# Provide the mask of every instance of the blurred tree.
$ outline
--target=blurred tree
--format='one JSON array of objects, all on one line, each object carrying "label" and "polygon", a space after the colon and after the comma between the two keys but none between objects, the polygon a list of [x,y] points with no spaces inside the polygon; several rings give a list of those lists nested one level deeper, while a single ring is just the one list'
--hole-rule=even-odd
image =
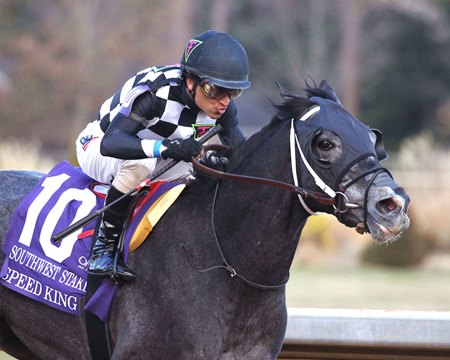
[{"label": "blurred tree", "polygon": [[310,75],[311,76],[319,81],[324,76],[323,70],[326,66],[326,57],[328,53],[327,44],[327,34],[326,30],[328,0],[319,0],[311,2],[310,16],[308,16],[308,26],[307,30],[308,36],[311,39],[309,48],[311,55],[311,61],[309,61]]},{"label": "blurred tree", "polygon": [[252,86],[238,101],[243,122],[253,128],[261,127],[261,117],[269,120],[267,97],[278,98],[278,92],[273,81],[278,80],[294,91],[304,88],[303,78],[310,76],[315,80],[327,79],[337,90],[345,105],[355,113],[360,107],[363,120],[383,130],[388,144],[392,148],[405,137],[428,127],[443,141],[450,139],[449,112],[449,26],[450,2],[441,1],[373,0],[363,2],[355,0],[285,0],[281,1],[259,0],[224,1],[190,0],[129,0],[126,4],[118,0],[97,0],[77,2],[66,0],[43,0],[36,2],[21,0],[3,0],[0,4],[0,69],[10,80],[9,92],[0,93],[0,124],[3,137],[18,136],[24,139],[35,137],[42,139],[44,148],[58,152],[58,157],[65,158],[65,148],[72,149],[74,136],[86,122],[94,118],[100,104],[136,71],[148,66],[179,62],[185,41],[193,34],[212,28],[228,31],[242,42],[249,56]]},{"label": "blurred tree", "polygon": [[[216,30],[224,32],[229,32],[229,21],[232,8],[234,2],[219,0],[213,0],[211,3],[211,21],[210,28]],[[198,31],[203,31],[202,29]]]},{"label": "blurred tree", "polygon": [[117,0],[96,0],[81,2],[43,0],[38,3],[23,1],[8,1],[0,3],[0,15],[2,34],[0,42],[0,67],[5,69],[12,80],[10,93],[0,96],[0,112],[2,137],[37,138],[42,139],[43,147],[55,153],[57,158],[67,158],[72,151],[75,136],[87,122],[94,119],[101,103],[115,92],[122,83],[136,72],[148,66],[179,62],[185,42],[191,34],[192,15],[192,0],[173,0],[169,3],[162,0],[153,0],[151,4],[143,0],[131,0],[126,5]]},{"label": "blurred tree", "polygon": [[[79,77],[76,106],[73,116],[73,130],[70,136],[74,139],[87,122],[94,118],[99,107],[104,100],[115,92],[121,84],[136,72],[146,67],[151,66],[176,63],[180,60],[184,45],[191,31],[191,1],[181,0],[173,0],[171,4],[178,11],[174,11],[162,0],[153,1],[151,5],[145,0],[134,0],[126,7],[116,7],[110,1],[100,0],[94,0],[86,2],[66,2],[71,14],[73,31],[77,48]],[[111,28],[110,24],[120,23],[124,26]],[[171,26],[165,26],[170,22]]]},{"label": "blurred tree", "polygon": [[34,24],[34,20],[32,15],[32,11],[28,8],[26,0],[5,0],[0,3],[0,48],[3,55],[1,61],[3,62],[5,56],[9,54],[13,47],[9,41],[11,36],[18,35],[31,30]]},{"label": "blurred tree", "polygon": [[355,114],[359,114],[359,96],[360,88],[361,66],[361,22],[364,16],[367,3],[355,0],[341,0],[341,10],[340,8],[342,28],[338,58],[338,87],[341,94],[340,99],[349,111]]},{"label": "blurred tree", "polygon": [[[364,50],[366,69],[362,90],[362,118],[372,126],[381,128],[386,133],[385,140],[389,148],[396,149],[404,139],[425,129],[433,130],[436,138],[440,138],[435,119],[438,106],[449,101],[450,85],[450,47],[449,6],[431,23],[423,14],[415,13],[412,17],[410,8],[378,6],[371,9],[371,16],[366,18],[364,26],[367,31],[365,45],[371,47]],[[421,2],[421,5],[427,5],[437,11],[442,9],[437,2]]]},{"label": "blurred tree", "polygon": [[73,120],[68,128],[73,139],[76,139],[76,135],[87,121],[87,119],[92,118],[92,108],[89,104],[94,95],[96,90],[94,86],[90,86],[89,82],[95,75],[94,71],[99,68],[96,53],[96,48],[93,44],[93,39],[95,39],[97,11],[99,7],[100,1],[96,0],[92,0],[87,2],[74,2],[69,5],[72,10],[68,12],[71,14],[73,32],[76,36],[74,38],[74,43],[78,57],[77,69],[74,69],[79,75],[75,90],[73,94],[74,105]]},{"label": "blurred tree", "polygon": [[326,78],[335,84],[336,74],[333,70],[335,57],[338,21],[335,15],[339,3],[326,0],[304,1],[286,0],[277,2],[269,1],[248,0],[239,2],[239,6],[235,5],[230,27],[242,41],[250,55],[251,73],[255,90],[261,96],[277,96],[277,89],[274,85],[275,79],[293,90],[299,90],[304,88],[304,78],[311,78],[317,81]]},{"label": "blurred tree", "polygon": [[417,223],[414,219],[414,212],[410,210],[409,215],[411,219],[411,227],[402,235],[400,239],[386,245],[381,245],[372,243],[362,252],[361,257],[362,262],[366,264],[396,267],[413,267],[421,264],[431,252],[436,241],[432,234],[425,233],[418,228]]},{"label": "blurred tree", "polygon": [[[66,128],[60,124],[66,121],[65,114],[72,109],[72,103],[69,98],[70,90],[70,84],[76,84],[76,74],[69,70],[76,68],[76,60],[71,46],[71,34],[60,29],[66,25],[67,14],[64,10],[62,2],[40,1],[39,6],[35,3],[23,2],[5,7],[10,11],[2,21],[3,26],[10,29],[2,42],[2,52],[1,63],[7,63],[8,73],[12,80],[10,93],[0,99],[0,115],[2,119],[2,133],[3,137],[14,135],[23,139],[36,137],[42,140],[43,146],[50,147],[56,144],[63,146],[67,139],[59,137],[59,131]],[[23,24],[16,26],[10,24]],[[3,52],[6,47],[7,51]]]}]

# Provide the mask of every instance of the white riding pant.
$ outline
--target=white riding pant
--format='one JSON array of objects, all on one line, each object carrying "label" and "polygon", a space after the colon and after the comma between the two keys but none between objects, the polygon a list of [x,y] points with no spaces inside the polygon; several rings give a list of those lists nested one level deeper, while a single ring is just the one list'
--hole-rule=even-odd
[{"label": "white riding pant", "polygon": [[[78,137],[76,143],[77,159],[81,169],[88,176],[99,182],[107,184],[111,184],[119,191],[126,193],[130,191],[156,171],[157,171],[171,161],[171,159],[154,158],[150,158],[135,160],[126,160],[118,159],[101,155],[100,150],[100,144],[104,134],[97,120],[88,124]],[[158,180],[172,181],[185,179],[189,177],[192,169],[191,164],[182,161],[158,177]],[[92,136],[91,140],[82,144],[81,139],[83,138],[87,139]]]}]

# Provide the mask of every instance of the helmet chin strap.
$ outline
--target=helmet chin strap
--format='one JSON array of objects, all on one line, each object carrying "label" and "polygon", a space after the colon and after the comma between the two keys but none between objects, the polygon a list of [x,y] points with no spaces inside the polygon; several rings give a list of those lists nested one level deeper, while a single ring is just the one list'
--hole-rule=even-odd
[{"label": "helmet chin strap", "polygon": [[[336,192],[327,185],[317,174],[311,166],[306,159],[299,143],[294,124],[295,120],[293,117],[291,121],[290,136],[290,144],[291,164],[294,183],[295,186],[299,186],[298,182],[298,178],[296,162],[296,147],[300,154],[302,160],[304,164],[308,171],[314,179],[317,186],[328,195],[332,198],[336,198]],[[306,121],[315,114],[320,111],[320,106],[316,106],[307,111],[298,121]],[[300,202],[304,208],[309,214],[314,215],[318,215],[314,211],[309,208],[301,195],[298,195]]]},{"label": "helmet chin strap", "polygon": [[197,87],[197,82],[192,78],[191,78],[193,82],[192,86],[192,90],[189,89],[188,84],[188,78],[187,75],[183,83],[182,90],[182,94],[183,98],[187,103],[187,105],[191,110],[198,111],[201,109],[197,106],[195,99]]}]

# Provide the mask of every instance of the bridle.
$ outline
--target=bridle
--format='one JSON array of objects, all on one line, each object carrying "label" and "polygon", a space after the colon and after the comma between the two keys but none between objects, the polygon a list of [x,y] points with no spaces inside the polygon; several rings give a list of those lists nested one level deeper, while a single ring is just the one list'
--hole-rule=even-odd
[{"label": "bridle", "polygon": [[[374,167],[352,179],[345,184],[339,186],[339,191],[335,191],[326,184],[314,170],[307,160],[301,148],[295,128],[295,123],[296,119],[292,117],[290,131],[290,142],[291,164],[294,184],[298,185],[297,165],[296,156],[296,150],[300,153],[301,159],[304,165],[310,174],[314,179],[316,185],[334,201],[333,206],[335,216],[340,220],[342,215],[350,209],[363,208],[363,214],[364,228],[368,231],[367,221],[368,215],[368,199],[369,191],[377,176],[385,172],[393,179],[391,172],[386,168],[379,166]],[[351,203],[345,193],[348,188],[362,178],[371,174],[373,174],[367,185],[362,206],[357,204]],[[296,121],[306,121],[315,114],[321,110],[319,105],[312,107],[301,117]],[[302,197],[298,195],[300,201],[305,210],[312,215],[317,215],[314,211],[309,208]],[[342,178],[342,174],[337,178]]]},{"label": "bridle", "polygon": [[[365,191],[363,203],[363,223],[366,230],[368,232],[367,220],[368,216],[368,201],[369,191],[375,180],[377,176],[384,172],[386,172],[393,180],[393,175],[388,169],[384,167],[378,166],[358,175],[357,177],[349,181],[344,185],[340,185],[341,192],[339,193],[344,194],[347,189],[354,184],[359,180],[371,174],[373,174],[369,180]],[[339,221],[342,214],[346,212],[348,208],[344,211],[339,211],[335,214]],[[359,205],[356,206],[360,207]]]},{"label": "bridle", "polygon": [[[298,195],[301,204],[308,213],[315,215],[316,213],[309,208],[305,202],[305,199],[311,199],[323,205],[333,206],[335,215],[339,218],[350,209],[363,208],[364,214],[364,225],[367,232],[368,202],[369,191],[377,176],[385,171],[392,177],[388,169],[378,166],[371,169],[359,175],[345,184],[340,186],[340,191],[335,191],[328,186],[317,174],[310,165],[304,155],[299,143],[294,127],[295,119],[293,118],[291,122],[290,137],[290,144],[291,164],[294,184],[271,179],[229,173],[211,168],[203,164],[197,159],[192,157],[191,161],[194,168],[209,175],[220,179],[255,184],[260,184],[292,192]],[[189,262],[192,268],[199,272],[207,272],[214,269],[223,268],[230,272],[231,277],[235,277],[239,279],[249,286],[263,290],[273,290],[278,289],[286,285],[288,279],[278,285],[265,285],[253,282],[241,275],[229,264],[224,255],[219,242],[215,226],[215,210],[219,186],[220,182],[217,182],[216,188],[213,200],[212,211],[212,224],[215,241],[224,265],[219,265],[204,269],[198,269],[193,266],[191,260],[188,250],[182,245],[187,254]],[[316,184],[326,195],[303,188],[298,185],[296,150],[300,153],[301,160],[314,179]],[[359,180],[371,174],[373,174],[369,181],[365,191],[363,206],[354,203],[350,203],[344,192]],[[211,144],[204,146],[205,152],[211,151],[217,151],[226,154],[230,152],[230,148],[226,146],[218,144]],[[310,110],[298,120],[303,122],[319,111],[321,107],[317,106]]]},{"label": "bridle", "polygon": [[[333,191],[334,195],[326,197],[322,194],[285,182],[266,178],[235,174],[229,173],[211,168],[203,164],[197,158],[192,158],[191,161],[194,168],[206,174],[220,179],[246,183],[265,185],[284,190],[297,194],[302,205],[310,214],[315,215],[316,213],[309,209],[303,199],[311,199],[323,205],[333,206],[335,215],[343,214],[350,209],[364,208],[364,223],[366,223],[367,217],[367,207],[369,190],[378,175],[385,171],[393,179],[392,173],[387,168],[381,167],[375,167],[359,175],[344,185],[341,185],[339,191]],[[362,178],[373,173],[366,189],[364,199],[364,205],[360,205],[349,202],[345,192],[348,188]],[[210,151],[217,151],[226,154],[230,152],[230,147],[219,144],[211,144],[204,146],[205,152]],[[294,182],[298,184],[298,179],[294,176]]]},{"label": "bridle", "polygon": [[[311,199],[323,205],[333,206],[335,215],[341,214],[346,212],[350,209],[363,208],[365,213],[365,219],[367,219],[367,205],[368,193],[376,177],[382,172],[386,172],[392,177],[388,169],[381,167],[375,167],[346,183],[345,187],[341,186],[339,191],[335,191],[326,184],[314,170],[304,155],[295,132],[295,121],[306,121],[320,110],[320,106],[314,106],[299,119],[292,118],[290,132],[290,145],[291,165],[294,184],[271,179],[251,176],[234,174],[214,169],[204,165],[197,159],[193,157],[191,161],[195,169],[212,176],[221,179],[247,183],[260,184],[269,186],[292,192],[298,195],[299,200],[306,211],[312,215],[317,214],[307,206],[304,199]],[[366,192],[363,206],[349,202],[345,192],[348,188],[362,178],[374,172],[374,176],[370,180]],[[298,179],[296,149],[299,153],[302,161],[308,171],[314,179],[316,185],[326,194],[324,194],[300,187]],[[204,146],[205,152],[212,150],[226,154],[230,153],[230,148],[224,145],[218,144],[212,144]]]},{"label": "bridle", "polygon": [[[225,172],[211,168],[203,164],[196,158],[192,158],[191,161],[194,168],[206,174],[220,179],[248,183],[265,185],[295,193],[307,199],[313,199],[322,204],[331,206],[335,204],[335,200],[329,197],[325,197],[323,194],[306,189],[289,183],[271,179],[251,176],[234,174]],[[230,152],[230,148],[227,146],[219,144],[212,144],[204,146],[204,152],[213,151],[217,151],[226,154]]]},{"label": "bridle", "polygon": [[[298,151],[302,161],[309,173],[314,179],[316,185],[334,201],[333,206],[335,214],[341,212],[345,212],[350,208],[358,208],[359,205],[349,203],[348,199],[344,193],[345,192],[336,192],[326,184],[314,170],[307,160],[300,145],[295,129],[295,124],[296,118],[291,118],[290,137],[290,144],[291,166],[294,183],[297,187],[298,183],[297,164],[296,151]],[[312,106],[303,116],[298,119],[298,121],[306,121],[320,111],[320,106]],[[310,209],[300,194],[298,194],[299,201],[305,210],[311,215],[317,215],[314,211]],[[341,211],[336,205],[338,196],[340,194],[341,199],[345,199],[345,203],[339,200],[340,204],[344,206]]]}]

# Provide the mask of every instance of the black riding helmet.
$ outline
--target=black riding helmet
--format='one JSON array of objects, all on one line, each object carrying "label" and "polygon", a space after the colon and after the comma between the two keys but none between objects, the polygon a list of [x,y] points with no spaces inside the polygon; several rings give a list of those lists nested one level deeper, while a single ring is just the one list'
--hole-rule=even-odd
[{"label": "black riding helmet", "polygon": [[181,61],[181,70],[188,75],[196,75],[201,79],[205,79],[218,86],[230,89],[247,89],[251,84],[248,80],[249,67],[247,55],[244,48],[238,41],[228,34],[211,30],[200,34],[189,40],[185,48]]}]

